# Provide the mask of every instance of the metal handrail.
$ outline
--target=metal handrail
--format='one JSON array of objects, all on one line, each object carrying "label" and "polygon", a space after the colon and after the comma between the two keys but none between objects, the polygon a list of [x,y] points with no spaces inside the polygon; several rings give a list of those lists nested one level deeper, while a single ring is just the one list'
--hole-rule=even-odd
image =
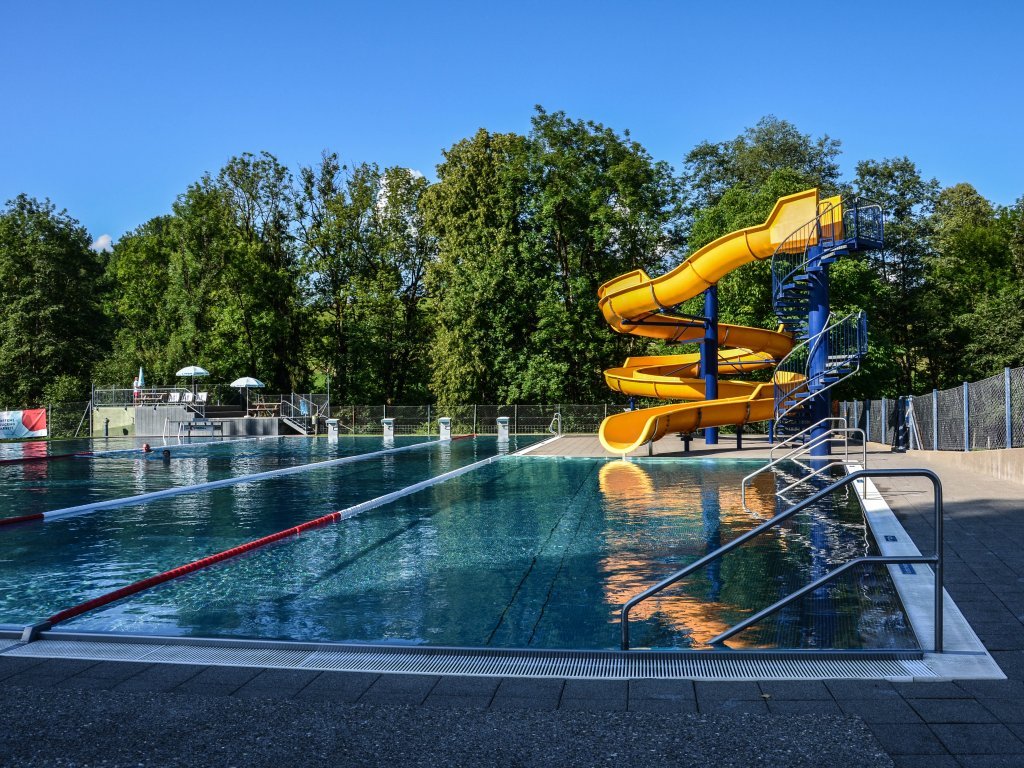
[{"label": "metal handrail", "polygon": [[[562,435],[562,424],[560,412],[555,411],[551,423],[549,424],[548,431],[551,434]],[[556,429],[556,423],[557,425],[557,432]]]},{"label": "metal handrail", "polygon": [[[926,469],[881,469],[871,470],[864,469],[855,471],[742,535],[676,572],[628,600],[621,608],[621,650],[630,650],[629,613],[637,605],[698,570],[827,497],[831,493],[858,480],[874,477],[926,477],[933,483],[935,524],[935,554],[925,556],[880,558],[890,563],[925,563],[934,565],[935,581],[935,631],[934,640],[935,652],[942,652],[943,598],[943,509],[941,481],[935,473]],[[820,579],[755,615],[760,620],[801,596],[810,588],[819,586]],[[734,633],[731,628],[714,639],[718,641]],[[833,577],[842,572],[838,567],[828,575]],[[855,565],[856,561],[849,561],[849,567]]]},{"label": "metal handrail", "polygon": [[[845,438],[846,433],[860,432],[862,439],[862,468],[867,466],[867,452],[863,429],[845,427],[830,429],[826,432],[792,449],[784,455],[773,460],[744,477],[741,483],[741,503],[745,511],[751,512],[746,503],[746,490],[750,481],[757,476],[788,460],[795,461],[797,457],[807,454],[812,450],[826,443],[831,443],[835,438],[836,433],[844,433],[844,458],[849,462],[849,441]],[[782,493],[818,474],[825,468],[823,467],[814,472],[809,476],[786,488],[776,492],[776,497],[781,497]],[[822,420],[816,426],[827,420]],[[828,466],[835,466],[834,462]]]},{"label": "metal handrail", "polygon": [[818,427],[831,422],[835,422],[839,423],[844,427],[849,427],[848,420],[844,417],[826,417],[798,432],[773,445],[769,452],[769,459],[772,459],[776,450],[794,442],[799,438]]},{"label": "metal handrail", "polygon": [[[793,347],[776,367],[773,378],[775,401],[775,420],[778,424],[791,412],[802,407],[805,403],[799,400],[780,412],[779,405],[788,397],[801,390],[805,390],[813,396],[828,390],[854,375],[860,369],[860,359],[858,354],[849,355],[850,360],[856,361],[857,367],[845,375],[811,393],[810,389],[814,381],[808,374],[807,369],[815,349],[830,332],[843,326],[852,319],[857,318],[856,333],[858,337],[858,351],[860,347],[860,318],[863,314],[863,310],[856,310],[837,320],[833,320],[834,313],[830,313],[826,326],[821,332]],[[786,371],[785,366],[790,359],[799,352],[803,352],[806,346],[807,362],[804,366],[804,378],[797,382],[781,384],[776,379],[779,373],[797,373],[793,371]],[[822,376],[832,372],[831,368],[827,367],[822,371]]]}]

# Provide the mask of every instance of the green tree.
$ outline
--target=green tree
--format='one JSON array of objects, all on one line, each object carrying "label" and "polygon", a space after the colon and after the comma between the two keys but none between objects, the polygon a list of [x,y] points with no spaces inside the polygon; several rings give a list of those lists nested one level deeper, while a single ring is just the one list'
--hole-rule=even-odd
[{"label": "green tree", "polygon": [[318,169],[302,168],[298,212],[305,273],[314,328],[308,350],[316,366],[330,372],[342,397],[352,402],[387,401],[424,401],[427,397],[427,355],[433,326],[426,305],[426,271],[436,252],[434,238],[422,221],[420,201],[429,184],[422,176],[400,167],[381,170],[373,164],[360,164],[351,169],[341,166],[334,154],[325,154]]},{"label": "green tree", "polygon": [[[42,202],[21,194],[0,211],[0,371],[0,403],[13,408],[40,404],[46,388],[60,376],[73,377],[81,398],[88,392],[92,366],[103,355],[107,342],[107,324],[101,307],[104,293],[104,255],[90,251],[88,232],[65,211],[58,212],[48,200]],[[64,377],[61,391],[70,393],[73,389]]]},{"label": "green tree", "polygon": [[646,343],[611,333],[596,310],[596,291],[602,282],[632,269],[661,270],[668,254],[677,246],[678,189],[670,167],[654,161],[639,143],[600,124],[569,119],[564,113],[548,113],[538,107],[530,135],[478,133],[448,150],[438,170],[439,181],[425,197],[427,221],[438,236],[440,258],[430,275],[438,321],[434,347],[433,389],[441,402],[512,401],[576,402],[607,398],[602,369],[619,364],[633,350],[646,348]]},{"label": "green tree", "polygon": [[802,180],[801,190],[816,185],[829,195],[839,187],[840,171],[837,160],[840,153],[840,142],[826,135],[816,138],[803,134],[790,122],[768,115],[733,139],[718,143],[702,142],[686,155],[683,176],[688,212],[691,216],[716,205],[728,191],[740,185],[754,191],[767,185],[773,174],[783,171]]},{"label": "green tree", "polygon": [[432,264],[427,277],[432,309],[437,324],[431,351],[432,366],[431,390],[441,403],[469,403],[502,400],[510,377],[515,378],[538,320],[533,307],[544,270],[532,246],[530,146],[528,138],[514,134],[494,134],[481,129],[471,138],[460,141],[444,152],[444,160],[437,168],[438,182],[425,192],[423,203],[424,221],[438,239],[438,260]]},{"label": "green tree", "polygon": [[173,217],[162,216],[153,219],[121,237],[114,246],[107,263],[107,281],[117,288],[109,293],[105,308],[114,330],[111,354],[94,368],[94,381],[100,385],[127,384],[142,365],[149,383],[170,383],[177,367],[168,355],[168,346],[175,327],[167,303],[170,264],[175,247]]},{"label": "green tree", "polygon": [[856,165],[856,186],[861,196],[880,204],[885,215],[885,244],[883,249],[861,256],[875,278],[868,305],[873,355],[865,371],[867,378],[874,379],[876,395],[896,395],[911,392],[921,367],[920,338],[928,330],[922,307],[926,258],[929,251],[929,218],[939,191],[937,180],[923,178],[914,163],[906,157],[876,161],[862,161]]}]

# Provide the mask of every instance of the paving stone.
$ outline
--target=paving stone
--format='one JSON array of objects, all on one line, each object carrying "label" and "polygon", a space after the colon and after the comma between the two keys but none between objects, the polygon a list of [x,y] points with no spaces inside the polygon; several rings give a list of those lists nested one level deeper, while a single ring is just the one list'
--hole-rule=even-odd
[{"label": "paving stone", "polygon": [[469,696],[480,697],[485,696],[489,699],[495,694],[501,682],[501,678],[495,677],[475,677],[443,676],[432,691],[430,695],[451,696]]},{"label": "paving stone", "polygon": [[1006,723],[1024,723],[1024,699],[1007,699],[1001,698],[987,697],[981,699],[982,705],[1000,721]]},{"label": "paving stone", "polygon": [[949,751],[955,754],[1018,754],[1024,756],[1024,743],[1009,728],[1001,724],[939,724],[930,726]]},{"label": "paving stone", "polygon": [[354,703],[382,676],[375,673],[347,673],[323,672],[293,697],[298,701],[337,702]]},{"label": "paving stone", "polygon": [[384,674],[379,677],[363,694],[359,699],[360,704],[421,704],[440,680],[439,676],[415,675],[398,675]]},{"label": "paving stone", "polygon": [[896,698],[874,699],[843,699],[838,702],[843,712],[859,716],[867,723],[921,723],[922,719],[909,703],[898,697]]},{"label": "paving stone", "polygon": [[960,768],[961,765],[953,755],[943,755],[932,754],[928,755],[898,755],[892,756],[895,768]]},{"label": "paving stone", "polygon": [[698,681],[694,683],[697,700],[760,700],[764,697],[758,684],[752,681],[734,682],[724,682]]},{"label": "paving stone", "polygon": [[828,689],[837,700],[850,699],[890,699],[899,698],[899,694],[890,682],[884,681],[854,680],[829,680],[824,682]]},{"label": "paving stone", "polygon": [[770,699],[767,703],[769,712],[774,715],[840,715],[844,714],[838,703],[832,700],[802,700]]},{"label": "paving stone", "polygon": [[725,714],[742,714],[765,715],[769,714],[768,704],[763,700],[729,699],[720,699],[704,700],[698,699],[698,711],[702,714],[720,715]]},{"label": "paving stone", "polygon": [[908,702],[926,723],[990,723],[997,722],[997,718],[980,703],[972,699],[913,699]]},{"label": "paving stone", "polygon": [[697,704],[695,700],[683,698],[675,699],[649,698],[630,698],[628,705],[629,711],[634,712],[659,713],[664,714],[697,713]]},{"label": "paving stone", "polygon": [[206,684],[220,686],[233,686],[237,689],[265,671],[258,668],[209,666],[205,668],[196,675],[190,678],[187,683],[190,687],[199,686]]},{"label": "paving stone", "polygon": [[887,723],[877,722],[868,724],[869,729],[885,750],[890,756],[903,755],[947,755],[949,751],[928,726],[922,723]]},{"label": "paving stone", "polygon": [[201,672],[205,667],[193,665],[152,665],[152,666],[116,684],[113,691],[130,692],[160,692],[169,691]]},{"label": "paving stone", "polygon": [[894,689],[905,699],[961,699],[969,696],[960,685],[954,682],[921,682],[919,683],[893,683]]},{"label": "paving stone", "polygon": [[10,657],[0,656],[0,681],[25,671],[30,668],[35,667],[43,663],[43,659],[20,657]]},{"label": "paving stone", "polygon": [[958,764],[962,768],[1020,768],[1024,763],[1020,754],[1001,754],[997,755],[957,755]]},{"label": "paving stone", "polygon": [[492,700],[492,696],[482,695],[466,695],[462,696],[452,695],[439,695],[435,693],[431,693],[423,703],[423,706],[430,707],[436,707],[448,709],[467,709],[482,710],[488,708]]},{"label": "paving stone", "polygon": [[76,675],[76,677],[82,677],[108,679],[116,682],[120,682],[141,673],[153,668],[154,664],[145,662],[126,662],[102,661],[87,668]]},{"label": "paving stone", "polygon": [[300,691],[318,677],[320,673],[316,671],[300,670],[268,669],[261,672],[246,683],[237,692],[244,695],[251,691],[262,691],[275,694],[276,698],[291,696]]},{"label": "paving stone", "polygon": [[561,708],[584,709],[599,709],[604,708],[614,711],[623,711],[627,709],[628,693],[628,682],[620,680],[605,681],[597,680],[568,680],[562,690],[561,703]]},{"label": "paving stone", "polygon": [[489,709],[496,710],[545,711],[549,712],[557,710],[559,706],[559,699],[555,697],[532,698],[526,697],[503,697],[497,694],[491,701]]},{"label": "paving stone", "polygon": [[495,695],[498,698],[555,698],[556,702],[561,697],[561,693],[565,683],[563,680],[542,678],[538,679],[516,678],[506,678],[501,681]]},{"label": "paving stone", "polygon": [[768,680],[760,683],[761,692],[769,695],[772,701],[802,700],[807,701],[832,701],[832,693],[821,680]]}]

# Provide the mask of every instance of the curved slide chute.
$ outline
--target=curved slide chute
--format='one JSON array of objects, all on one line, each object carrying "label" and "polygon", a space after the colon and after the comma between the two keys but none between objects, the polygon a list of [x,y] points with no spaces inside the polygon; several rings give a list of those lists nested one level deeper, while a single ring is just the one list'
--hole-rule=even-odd
[{"label": "curved slide chute", "polygon": [[[817,188],[780,198],[763,224],[732,232],[699,249],[677,267],[655,279],[638,269],[603,284],[598,291],[599,307],[607,322],[618,332],[681,343],[696,343],[704,339],[703,320],[674,313],[673,307],[702,293],[729,273],[753,261],[769,259],[784,241],[788,248],[815,244],[795,242],[792,236],[816,218],[819,208]],[[628,358],[623,366],[605,371],[606,382],[612,389],[631,396],[692,401],[614,414],[603,421],[598,436],[607,451],[624,455],[669,433],[689,433],[699,428],[742,424],[770,419],[774,410],[774,384],[727,380],[718,382],[718,399],[705,400],[704,381],[699,376],[699,353]],[[795,342],[788,332],[719,323],[719,373],[736,374],[772,367],[789,352]],[[810,227],[808,237],[816,236]]]}]

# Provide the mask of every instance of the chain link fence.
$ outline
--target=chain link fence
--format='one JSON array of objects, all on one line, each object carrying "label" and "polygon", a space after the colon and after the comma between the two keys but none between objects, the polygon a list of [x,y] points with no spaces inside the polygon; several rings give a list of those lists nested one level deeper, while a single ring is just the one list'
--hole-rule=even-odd
[{"label": "chain link fence", "polygon": [[330,416],[337,419],[341,433],[358,434],[378,434],[381,430],[381,419],[394,418],[395,434],[438,434],[437,418],[442,417],[452,418],[452,433],[457,434],[496,434],[498,416],[508,417],[510,432],[518,434],[544,434],[555,428],[556,413],[560,416],[562,433],[596,433],[605,417],[626,408],[621,404],[601,404],[496,405],[492,404],[443,406],[431,405],[416,406],[366,405],[332,405]]},{"label": "chain link fence", "polygon": [[839,403],[838,411],[851,425],[864,429],[869,441],[894,444],[901,402],[906,408],[910,448],[915,449],[957,451],[982,450],[1024,447],[1024,367],[1005,370],[985,379],[944,390],[935,390],[929,394],[903,398],[868,401],[848,401]]}]

